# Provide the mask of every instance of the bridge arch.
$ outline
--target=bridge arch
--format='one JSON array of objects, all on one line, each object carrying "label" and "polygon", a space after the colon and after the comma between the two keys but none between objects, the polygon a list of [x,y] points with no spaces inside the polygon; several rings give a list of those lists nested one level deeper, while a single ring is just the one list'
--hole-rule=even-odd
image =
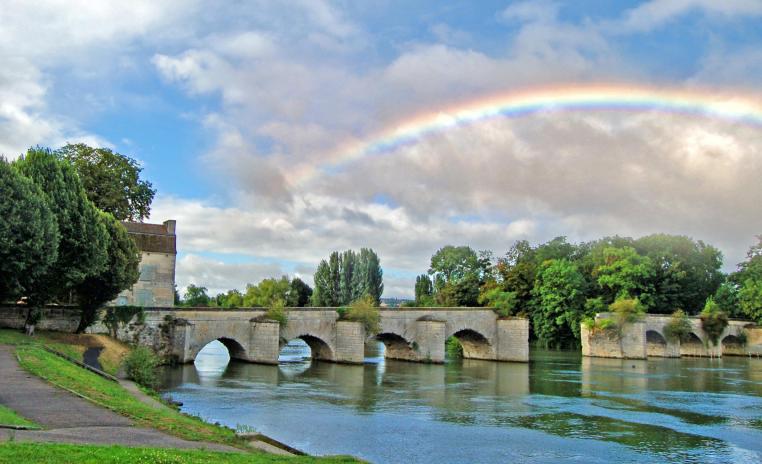
[{"label": "bridge arch", "polygon": [[413,344],[401,335],[391,332],[383,332],[375,336],[375,338],[383,343],[385,348],[385,358],[394,359],[417,361],[419,356],[415,349]]},{"label": "bridge arch", "polygon": [[730,334],[723,338],[720,344],[722,352],[722,355],[745,355],[746,353],[745,347],[741,337],[736,335]]},{"label": "bridge arch", "polygon": [[280,342],[280,348],[282,349],[289,342],[296,339],[300,339],[306,343],[309,347],[311,352],[311,358],[314,360],[326,360],[331,361],[335,360],[335,351],[331,345],[321,337],[308,333],[304,333],[296,336],[281,337]]},{"label": "bridge arch", "polygon": [[470,328],[465,328],[453,332],[450,336],[455,337],[460,343],[463,349],[463,357],[467,359],[491,359],[492,355],[493,347],[489,340],[482,333]]},{"label": "bridge arch", "polygon": [[680,348],[680,354],[684,356],[707,356],[707,347],[706,347],[703,339],[699,335],[694,332],[689,333],[686,339],[681,341]]},{"label": "bridge arch", "polygon": [[246,348],[238,341],[235,338],[224,336],[216,338],[213,338],[197,345],[197,349],[192,352],[192,359],[195,360],[199,353],[211,343],[217,341],[224,345],[228,352],[230,359],[244,360],[248,360],[248,354]]},{"label": "bridge arch", "polygon": [[646,330],[646,340],[647,356],[666,357],[667,351],[667,341],[665,336],[660,332],[656,330]]}]

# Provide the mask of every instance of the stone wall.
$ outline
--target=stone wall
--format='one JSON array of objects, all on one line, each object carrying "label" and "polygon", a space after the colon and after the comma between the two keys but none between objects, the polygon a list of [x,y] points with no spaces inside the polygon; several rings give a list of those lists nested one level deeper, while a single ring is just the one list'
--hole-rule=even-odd
[{"label": "stone wall", "polygon": [[131,289],[121,292],[114,302],[115,305],[128,305],[150,307],[174,307],[174,293],[175,277],[176,255],[171,253],[141,252],[140,271],[140,278]]}]

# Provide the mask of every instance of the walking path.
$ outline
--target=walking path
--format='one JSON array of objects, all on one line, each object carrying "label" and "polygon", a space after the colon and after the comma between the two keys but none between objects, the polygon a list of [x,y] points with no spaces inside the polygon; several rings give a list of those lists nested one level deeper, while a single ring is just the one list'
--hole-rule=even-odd
[{"label": "walking path", "polygon": [[[113,444],[130,446],[178,448],[188,448],[241,452],[238,449],[224,445],[183,440],[156,430],[136,426],[130,419],[95,405],[64,390],[59,389],[23,370],[18,364],[13,347],[0,345],[0,403],[41,426],[45,430],[19,430],[0,429],[0,442],[12,439],[18,441],[47,442],[81,444]],[[156,402],[159,407],[164,406]]]}]

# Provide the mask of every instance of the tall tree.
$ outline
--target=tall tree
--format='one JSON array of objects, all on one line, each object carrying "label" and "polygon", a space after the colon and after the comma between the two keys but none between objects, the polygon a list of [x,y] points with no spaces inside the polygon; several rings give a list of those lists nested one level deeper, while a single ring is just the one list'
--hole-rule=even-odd
[{"label": "tall tree", "polygon": [[0,235],[0,302],[15,300],[29,292],[36,292],[35,287],[40,284],[40,279],[57,259],[59,236],[57,224],[42,192],[32,181],[23,176],[4,159],[0,157]]},{"label": "tall tree", "polygon": [[41,277],[40,284],[26,293],[30,304],[30,313],[58,297],[68,299],[72,291],[88,277],[102,272],[108,257],[106,246],[108,235],[105,225],[98,219],[98,210],[87,198],[78,176],[71,165],[58,159],[49,149],[33,148],[16,161],[15,165],[21,173],[33,181],[43,193],[56,219],[60,237],[56,262]]},{"label": "tall tree", "polygon": [[98,310],[106,303],[115,299],[122,290],[129,289],[138,280],[139,274],[138,265],[140,261],[140,253],[135,243],[128,233],[124,226],[109,213],[99,212],[98,219],[104,226],[107,231],[107,263],[100,273],[91,275],[76,287],[77,300],[80,306],[81,312],[80,322],[77,329],[77,333],[81,333],[95,322]]},{"label": "tall tree", "polygon": [[365,248],[361,248],[358,258],[358,267],[362,278],[357,281],[353,293],[355,300],[364,296],[370,296],[375,305],[379,305],[381,296],[384,288],[383,279],[383,273],[378,255],[371,249]]},{"label": "tall tree", "polygon": [[346,305],[354,301],[355,297],[353,290],[353,284],[355,283],[353,276],[357,270],[357,256],[353,250],[347,250],[340,254],[340,264],[339,299],[342,305]]},{"label": "tall tree", "polygon": [[742,314],[760,324],[762,324],[762,236],[757,236],[758,243],[751,247],[747,254],[747,259],[743,263],[739,264],[739,271],[732,275],[732,280],[739,286],[738,297],[739,304]]},{"label": "tall tree", "polygon": [[381,295],[383,291],[383,274],[377,254],[371,249],[362,248],[358,254],[351,249],[341,253],[335,251],[330,254],[328,261],[322,259],[314,275],[315,290],[312,294],[312,304],[316,306],[334,306],[347,305],[367,295],[371,297],[375,304],[379,304]]},{"label": "tall tree", "polygon": [[150,206],[156,192],[151,183],[140,179],[141,168],[137,161],[127,156],[122,155],[107,148],[94,148],[81,144],[68,144],[56,152],[62,159],[71,163],[77,171],[89,198],[99,209],[112,214],[117,220],[141,221],[150,215]]},{"label": "tall tree", "polygon": [[533,292],[536,298],[537,309],[533,313],[533,327],[539,340],[546,345],[558,347],[568,346],[579,341],[580,324],[584,316],[585,302],[585,279],[574,264],[565,259],[545,261],[540,270]]},{"label": "tall tree", "polygon": [[415,290],[415,304],[418,306],[429,306],[433,301],[432,299],[433,295],[433,285],[430,277],[426,274],[423,274],[416,277]]},{"label": "tall tree", "polygon": [[482,265],[476,252],[468,246],[453,246],[449,245],[440,249],[432,256],[429,271],[433,278],[436,287],[449,282],[456,282],[469,274],[478,275],[482,269]]}]

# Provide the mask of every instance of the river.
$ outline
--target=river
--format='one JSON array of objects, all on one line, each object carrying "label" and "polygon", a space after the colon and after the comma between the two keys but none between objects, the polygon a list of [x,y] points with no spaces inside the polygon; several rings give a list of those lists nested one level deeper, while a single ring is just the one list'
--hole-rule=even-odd
[{"label": "river", "polygon": [[529,364],[465,360],[432,365],[383,360],[383,344],[368,346],[365,365],[358,366],[309,361],[309,347],[298,339],[283,348],[279,367],[230,362],[225,347],[217,341],[207,346],[192,365],[168,367],[162,372],[163,392],[184,403],[183,411],[236,428],[251,428],[311,454],[350,454],[377,463],[393,463],[620,462],[707,462],[762,463],[762,360],[732,357],[721,359],[653,359],[643,361],[584,358],[577,353],[533,350]]}]

